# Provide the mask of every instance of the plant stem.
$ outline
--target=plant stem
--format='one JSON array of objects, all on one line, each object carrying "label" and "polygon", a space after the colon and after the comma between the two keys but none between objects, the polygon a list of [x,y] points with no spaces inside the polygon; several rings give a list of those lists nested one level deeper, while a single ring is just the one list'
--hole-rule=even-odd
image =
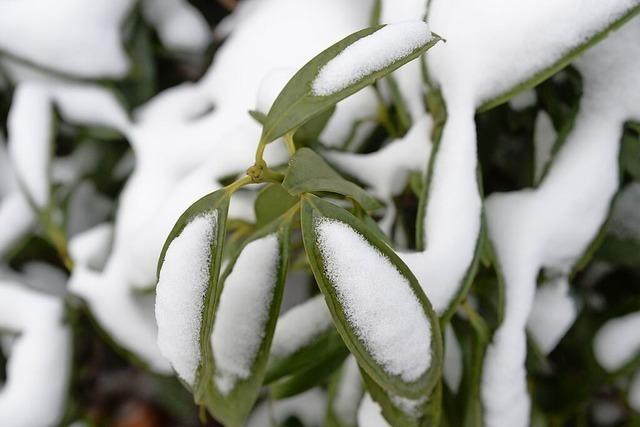
[{"label": "plant stem", "polygon": [[42,212],[40,215],[40,221],[47,239],[55,249],[63,264],[68,271],[72,271],[74,264],[68,252],[66,233],[52,220],[49,212]]},{"label": "plant stem", "polygon": [[288,132],[284,137],[284,141],[285,141],[289,156],[290,155],[291,156],[295,154],[296,150],[295,144],[293,138],[293,132]]},{"label": "plant stem", "polygon": [[249,176],[245,176],[243,177],[238,179],[232,183],[226,186],[225,189],[227,192],[232,193],[236,191],[240,188],[249,184],[253,182],[252,178]]}]

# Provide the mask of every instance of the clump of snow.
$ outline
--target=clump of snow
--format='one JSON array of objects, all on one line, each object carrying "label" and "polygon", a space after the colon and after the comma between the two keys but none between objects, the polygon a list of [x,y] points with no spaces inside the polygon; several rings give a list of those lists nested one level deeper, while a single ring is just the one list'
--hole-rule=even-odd
[{"label": "clump of snow", "polygon": [[399,376],[405,381],[414,381],[424,374],[431,364],[431,327],[422,306],[410,286],[408,279],[402,275],[387,257],[365,240],[363,236],[346,224],[336,220],[318,219],[314,225],[326,275],[336,292],[341,308],[354,332],[375,361],[388,373]]},{"label": "clump of snow", "polygon": [[271,357],[282,358],[289,356],[301,348],[311,343],[322,334],[333,327],[331,316],[322,295],[318,295],[290,309],[278,319],[271,348]]},{"label": "clump of snow", "polygon": [[392,64],[428,43],[432,38],[429,28],[425,22],[421,21],[387,24],[372,34],[362,38],[347,47],[322,67],[312,83],[312,93],[317,96],[326,96],[336,93],[363,78]]},{"label": "clump of snow", "polygon": [[[640,93],[636,89],[640,83],[638,71],[640,67],[640,19],[635,19],[587,52],[575,64],[583,78],[583,97],[573,127],[538,188],[491,195],[485,203],[489,233],[500,264],[505,284],[506,300],[504,320],[487,351],[483,371],[482,394],[486,424],[490,426],[523,426],[528,422],[530,409],[524,364],[526,356],[525,326],[534,300],[537,274],[544,268],[552,273],[566,276],[597,234],[609,211],[610,204],[618,187],[618,162],[619,146],[624,124],[627,120],[640,118]],[[624,2],[607,3],[605,16],[612,17]],[[592,9],[586,17],[595,23],[605,22],[601,16],[591,17]]]},{"label": "clump of snow", "polygon": [[61,0],[51,3],[34,0],[0,2],[0,49],[30,62],[68,74],[80,77],[121,77],[128,71],[130,63],[122,44],[121,29],[128,14],[133,6],[133,0],[96,0],[88,3],[83,0]]},{"label": "clump of snow", "polygon": [[535,105],[537,101],[537,97],[536,93],[534,89],[531,89],[521,92],[509,100],[509,104],[511,108],[517,111],[524,110]]},{"label": "clump of snow", "polygon": [[351,354],[343,364],[336,392],[332,402],[333,408],[333,412],[341,423],[346,426],[356,426],[358,409],[364,390],[360,372],[355,358]]},{"label": "clump of snow", "polygon": [[3,425],[19,427],[53,425],[59,423],[64,413],[70,370],[71,354],[71,334],[69,328],[63,323],[64,313],[64,305],[61,299],[32,291],[15,282],[3,280],[0,284],[0,330],[15,335],[6,367],[6,381],[0,388],[0,419]]},{"label": "clump of snow", "polygon": [[239,379],[247,379],[251,373],[252,366],[265,337],[265,328],[268,322],[270,309],[274,300],[278,266],[280,259],[278,235],[271,234],[249,243],[241,252],[231,272],[225,279],[215,319],[211,340],[216,369],[215,376],[215,383],[222,394],[227,394],[232,390]]},{"label": "clump of snow", "polygon": [[294,74],[295,74],[296,70],[289,68],[278,68],[267,73],[261,82],[256,101],[256,110],[267,115],[273,103],[284,87]]},{"label": "clump of snow", "polygon": [[324,153],[331,163],[368,186],[373,195],[385,202],[387,209],[384,217],[380,222],[382,230],[389,231],[395,217],[393,198],[403,190],[411,170],[426,172],[427,165],[431,150],[430,134],[434,122],[429,115],[423,114],[414,124],[404,137],[399,138],[376,152],[365,154],[346,153],[335,151],[328,151]]},{"label": "clump of snow", "polygon": [[576,301],[571,295],[567,278],[562,276],[547,281],[537,288],[527,323],[527,329],[543,354],[547,354],[551,352],[573,324],[578,314],[578,307]]},{"label": "clump of snow", "polygon": [[445,329],[444,339],[445,341],[445,354],[443,366],[443,377],[448,387],[453,393],[457,393],[462,379],[463,369],[462,350],[452,327],[449,323]]},{"label": "clump of snow", "polygon": [[211,35],[207,22],[195,7],[185,0],[144,0],[142,3],[142,11],[145,18],[155,27],[162,42],[167,48],[176,50],[195,51],[199,52],[205,50],[211,39]]},{"label": "clump of snow", "polygon": [[381,407],[374,401],[368,393],[366,393],[360,404],[357,417],[359,426],[376,427],[389,427],[389,424],[383,416]]},{"label": "clump of snow", "polygon": [[190,385],[194,384],[196,372],[200,361],[200,333],[204,300],[209,281],[212,246],[216,247],[217,223],[217,211],[215,210],[191,220],[169,246],[160,271],[156,294],[155,312],[158,325],[158,344],[162,353],[170,362],[180,377]]},{"label": "clump of snow", "polygon": [[113,226],[109,223],[103,223],[76,235],[69,240],[68,246],[68,250],[71,257],[76,264],[84,265],[96,270],[102,269],[106,261],[113,238]]},{"label": "clump of snow", "polygon": [[52,108],[44,89],[37,85],[23,84],[16,89],[8,121],[9,144],[8,148],[15,170],[31,201],[39,208],[45,208],[49,201],[49,168],[51,153]]},{"label": "clump of snow", "polygon": [[640,335],[637,330],[640,330],[640,312],[636,312],[610,320],[605,323],[598,332],[595,337],[593,347],[596,358],[601,366],[609,371],[614,371],[620,369],[640,352]]}]

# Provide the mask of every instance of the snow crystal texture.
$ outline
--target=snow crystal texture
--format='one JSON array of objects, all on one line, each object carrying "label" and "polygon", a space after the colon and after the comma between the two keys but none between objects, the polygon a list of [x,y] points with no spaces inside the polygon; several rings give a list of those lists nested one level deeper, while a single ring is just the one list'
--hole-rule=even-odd
[{"label": "snow crystal texture", "polygon": [[326,96],[336,93],[363,78],[388,66],[429,42],[432,37],[429,28],[425,22],[417,21],[387,25],[368,36],[361,38],[346,48],[321,68],[312,85],[313,94],[317,96]]},{"label": "snow crystal texture", "polygon": [[250,376],[252,366],[265,336],[265,328],[267,323],[277,281],[277,274],[279,259],[279,244],[277,235],[272,234],[251,242],[243,249],[236,262],[231,273],[225,280],[214,325],[211,341],[216,367],[215,382],[221,393],[227,394],[233,389],[238,379],[246,379]]},{"label": "snow crystal texture", "polygon": [[217,224],[217,210],[197,217],[187,224],[181,233],[172,241],[165,255],[157,287],[155,312],[158,325],[158,344],[163,355],[169,360],[180,377],[190,385],[194,384],[196,371],[200,362],[200,331],[205,293],[209,282],[209,271],[211,260],[211,247],[216,244]]},{"label": "snow crystal texture", "polygon": [[334,287],[341,306],[351,327],[375,361],[388,373],[399,376],[405,381],[415,381],[427,370],[431,362],[431,331],[429,323],[417,297],[411,288],[408,280],[393,265],[388,258],[370,244],[358,233],[345,223],[336,220],[320,219],[315,222],[315,226],[326,275]]}]

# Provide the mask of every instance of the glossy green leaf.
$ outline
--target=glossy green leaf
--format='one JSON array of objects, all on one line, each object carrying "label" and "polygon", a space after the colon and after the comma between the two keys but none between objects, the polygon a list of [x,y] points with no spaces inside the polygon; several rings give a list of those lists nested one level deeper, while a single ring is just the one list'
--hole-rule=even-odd
[{"label": "glossy green leaf", "polygon": [[[264,378],[270,348],[280,307],[286,274],[289,253],[290,217],[284,216],[259,230],[249,238],[232,258],[221,278],[213,298],[208,300],[206,316],[201,337],[202,365],[200,369],[199,381],[196,391],[196,402],[204,405],[215,418],[228,426],[242,426],[258,397]],[[229,374],[216,363],[215,350],[211,347],[216,340],[211,338],[222,305],[225,301],[224,290],[228,280],[236,267],[238,259],[251,244],[261,239],[276,235],[278,242],[278,256],[272,294],[265,302],[268,306],[268,318],[259,334],[260,340],[247,377],[236,376],[230,386],[225,381]],[[238,322],[237,326],[242,329],[242,322]],[[225,326],[235,327],[237,324]],[[238,334],[244,333],[239,329]]]},{"label": "glossy green leaf", "polygon": [[[301,218],[304,245],[316,280],[327,301],[335,325],[342,338],[362,369],[384,390],[399,396],[410,398],[416,398],[429,395],[439,379],[442,363],[442,340],[437,317],[414,275],[391,248],[358,219],[347,211],[317,197],[308,194],[303,197]],[[319,244],[319,238],[317,232],[317,223],[328,220],[342,223],[359,235],[388,261],[404,279],[417,299],[431,329],[430,351],[431,355],[431,363],[415,381],[404,381],[401,376],[387,372],[375,359],[366,344],[357,334],[347,317],[345,310],[337,294],[336,285],[328,274],[326,262]]]},{"label": "glossy green leaf", "polygon": [[312,150],[307,148],[302,148],[296,152],[289,162],[289,168],[282,185],[292,196],[297,196],[303,193],[324,192],[336,193],[350,198],[358,203],[366,210],[371,211],[382,207],[382,205],[362,188],[340,176],[325,160]]},{"label": "glossy green leaf", "polygon": [[333,106],[341,100],[364,88],[408,62],[418,57],[439,41],[440,37],[434,34],[429,42],[415,49],[383,69],[365,75],[343,89],[326,96],[318,96],[313,93],[311,85],[322,68],[346,48],[362,38],[370,35],[385,26],[375,26],[358,31],[348,36],[319,54],[299,70],[286,85],[272,105],[263,128],[262,140],[269,142],[297,128],[305,122]]},{"label": "glossy green leaf", "polygon": [[273,221],[283,214],[298,202],[298,198],[291,196],[280,184],[269,184],[260,191],[254,204],[254,209],[256,217],[256,226],[260,227]]},{"label": "glossy green leaf", "polygon": [[312,146],[316,144],[321,134],[335,111],[335,106],[334,106],[318,114],[302,125],[297,129],[294,136],[296,147],[300,148],[306,146]]}]

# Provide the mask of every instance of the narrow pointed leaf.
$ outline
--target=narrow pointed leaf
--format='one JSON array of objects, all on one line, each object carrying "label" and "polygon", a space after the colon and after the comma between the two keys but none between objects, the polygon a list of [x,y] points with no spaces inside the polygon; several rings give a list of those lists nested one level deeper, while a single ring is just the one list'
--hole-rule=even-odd
[{"label": "narrow pointed leaf", "polygon": [[362,188],[344,178],[331,167],[325,160],[312,150],[307,148],[302,148],[296,152],[289,162],[289,168],[282,185],[293,197],[308,192],[327,192],[339,194],[354,200],[368,211],[379,209],[383,206]]},{"label": "narrow pointed leaf", "polygon": [[343,99],[371,84],[408,62],[418,57],[440,40],[438,36],[431,33],[424,21],[411,22],[370,27],[357,32],[347,37],[320,53],[298,71],[287,84],[274,102],[264,123],[262,139],[269,142],[298,127],[310,119],[330,108]]},{"label": "narrow pointed leaf", "polygon": [[393,250],[375,235],[357,218],[345,210],[312,195],[304,195],[301,218],[304,245],[316,280],[326,299],[335,324],[345,343],[364,371],[378,384],[387,391],[401,397],[416,398],[429,395],[440,375],[442,360],[442,342],[437,318],[415,277]]},{"label": "narrow pointed leaf", "polygon": [[180,217],[170,233],[161,252],[158,267],[158,275],[159,279],[156,291],[156,318],[158,326],[158,343],[161,351],[173,366],[181,380],[191,389],[197,389],[198,373],[202,362],[201,349],[202,324],[207,320],[207,309],[218,285],[218,278],[220,269],[229,203],[229,195],[223,189],[203,197],[188,208]]},{"label": "narrow pointed leaf", "polygon": [[215,418],[228,426],[241,426],[255,403],[264,378],[270,348],[280,307],[286,275],[290,229],[290,219],[283,217],[256,232],[232,258],[222,277],[211,305],[208,320],[203,329],[202,341],[203,363],[201,377],[195,400],[205,405]]}]

